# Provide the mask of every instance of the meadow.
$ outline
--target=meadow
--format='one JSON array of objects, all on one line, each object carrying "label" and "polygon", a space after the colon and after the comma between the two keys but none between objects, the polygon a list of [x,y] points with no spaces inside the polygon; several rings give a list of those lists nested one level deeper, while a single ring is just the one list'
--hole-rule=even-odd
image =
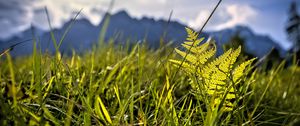
[{"label": "meadow", "polygon": [[216,46],[209,42],[202,42],[197,33],[187,29],[187,40],[182,46],[175,49],[171,44],[165,44],[157,49],[148,48],[146,42],[138,43],[134,45],[126,44],[116,44],[112,38],[107,42],[100,42],[89,51],[78,55],[74,50],[71,56],[66,56],[59,51],[59,44],[55,45],[57,51],[53,54],[42,53],[38,46],[38,42],[34,41],[33,55],[14,58],[7,52],[1,56],[0,65],[0,125],[7,125],[101,125],[198,125],[210,126],[219,125],[300,125],[300,68],[295,60],[287,66],[286,60],[267,68],[267,63],[254,59],[245,60],[240,54],[241,47],[227,50],[220,56],[215,55]]}]

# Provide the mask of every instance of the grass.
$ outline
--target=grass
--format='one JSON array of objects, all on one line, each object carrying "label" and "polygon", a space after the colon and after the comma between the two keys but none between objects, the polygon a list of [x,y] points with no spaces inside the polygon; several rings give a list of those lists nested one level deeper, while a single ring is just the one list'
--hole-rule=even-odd
[{"label": "grass", "polygon": [[[148,48],[146,44],[126,45],[116,45],[113,38],[106,43],[104,41],[105,32],[101,32],[98,45],[86,53],[78,54],[74,51],[71,56],[64,56],[59,50],[61,45],[80,11],[79,11],[60,39],[57,41],[52,29],[50,33],[55,49],[55,54],[42,53],[34,38],[33,54],[29,56],[13,58],[8,54],[14,47],[24,42],[17,43],[0,54],[0,125],[83,125],[87,126],[94,125],[169,125],[173,126],[202,125],[206,126],[231,125],[286,125],[295,126],[300,125],[300,68],[295,61],[287,67],[285,61],[278,64],[274,63],[271,69],[267,63],[250,69],[246,72],[237,74],[229,70],[226,79],[227,86],[222,85],[222,90],[217,89],[218,83],[215,88],[207,87],[203,88],[207,82],[202,80],[201,74],[192,72],[188,73],[184,70],[187,63],[194,70],[206,70],[212,72],[209,68],[202,69],[200,65],[194,66],[201,58],[210,63],[216,60],[216,57],[209,56],[205,58],[199,57],[194,60],[194,56],[198,57],[193,47],[198,35],[190,31],[190,39],[185,46],[189,48],[186,53],[175,49],[169,45],[163,45],[163,37],[161,43],[161,47],[154,50]],[[221,64],[215,72],[226,69],[226,60],[222,60]],[[106,31],[110,19],[108,15],[104,22],[104,26],[101,31]],[[202,30],[222,0],[220,0],[200,31]],[[245,58],[240,56],[236,62],[243,63]],[[219,72],[218,81],[225,81]],[[181,66],[177,67],[172,64],[171,59]],[[50,18],[47,13],[47,19],[51,30]],[[175,52],[184,57],[182,63],[179,56]],[[241,76],[237,81],[233,76]],[[202,62],[202,66],[209,66]],[[236,53],[229,56],[240,55]],[[201,51],[200,55],[205,57]],[[233,52],[238,52],[240,48]]]},{"label": "grass", "polygon": [[168,60],[180,58],[173,51],[173,47],[166,45],[156,50],[150,49],[145,44],[138,44],[133,47],[122,45],[117,45],[117,47],[112,40],[108,43],[95,47],[90,51],[83,54],[79,55],[74,51],[72,56],[64,56],[58,51],[53,55],[45,54],[41,54],[38,48],[34,48],[32,56],[12,58],[7,52],[0,61],[0,118],[0,125],[7,125],[116,125],[299,125],[300,119],[300,68],[295,63],[288,67],[284,67],[285,62],[275,66],[270,69],[265,69],[264,65],[252,69],[248,76],[243,76],[242,81],[245,86],[244,94],[238,97],[237,107],[231,112],[210,113],[206,108],[209,104],[198,97],[197,91],[191,87],[189,76],[183,71],[172,65]]}]

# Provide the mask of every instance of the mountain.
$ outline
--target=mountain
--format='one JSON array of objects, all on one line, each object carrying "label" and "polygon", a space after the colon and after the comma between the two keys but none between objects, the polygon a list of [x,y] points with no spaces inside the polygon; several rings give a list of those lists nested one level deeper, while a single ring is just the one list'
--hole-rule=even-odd
[{"label": "mountain", "polygon": [[279,51],[281,56],[283,57],[284,56],[286,51],[282,49],[280,45],[273,40],[269,36],[256,34],[249,28],[245,26],[234,26],[236,27],[221,30],[221,31],[208,32],[208,34],[218,42],[218,45],[222,45],[230,41],[231,37],[236,35],[245,40],[244,46],[246,47],[245,50],[248,53],[258,57],[263,57],[264,55],[269,53],[272,49],[273,48]]},{"label": "mountain", "polygon": [[[168,41],[172,41],[176,45],[178,45],[184,41],[186,36],[185,29],[186,26],[175,21],[168,22],[164,20],[154,20],[154,19],[145,17],[140,19],[133,18],[128,15],[125,11],[121,11],[115,14],[110,15],[110,20],[109,24],[105,33],[105,40],[113,38],[119,43],[125,43],[126,39],[130,39],[132,43],[141,40],[145,40],[149,46],[155,48],[159,46],[160,40],[165,32],[164,40]],[[237,35],[245,39],[246,50],[247,52],[256,56],[261,57],[270,51],[273,46],[281,52],[284,52],[277,43],[273,41],[270,37],[256,34],[250,29],[244,26],[237,26],[233,28],[210,32],[205,32],[201,35],[207,37],[210,36],[216,40],[219,50],[224,42],[228,42],[232,36]],[[89,20],[85,19],[79,19],[74,22],[71,29],[65,38],[61,46],[60,50],[64,52],[69,52],[73,49],[80,52],[88,49],[97,42],[102,28],[104,24],[103,20],[99,25],[95,26],[91,24]],[[43,51],[47,50],[53,53],[54,49],[53,42],[52,43],[50,32],[43,31],[35,27],[33,27],[14,37],[9,40],[0,40],[0,51],[7,48],[14,43],[22,41],[35,36],[40,43]],[[30,54],[32,51],[32,44],[28,42],[16,47],[11,53],[15,56]],[[53,32],[57,41],[60,40],[64,32],[72,22],[70,21],[65,23],[62,28],[57,29],[53,29]]]}]

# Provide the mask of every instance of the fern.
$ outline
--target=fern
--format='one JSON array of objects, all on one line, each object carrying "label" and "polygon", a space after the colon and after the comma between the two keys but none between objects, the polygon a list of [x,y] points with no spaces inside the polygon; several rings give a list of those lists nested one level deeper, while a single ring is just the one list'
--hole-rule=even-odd
[{"label": "fern", "polygon": [[[209,106],[211,111],[215,111],[215,110],[220,108],[225,111],[232,111],[234,108],[234,99],[237,99],[237,94],[236,92],[238,83],[240,82],[239,79],[244,75],[245,75],[244,71],[255,59],[248,60],[242,63],[235,68],[233,68],[241,51],[241,46],[236,49],[230,49],[220,56],[216,58],[214,58],[216,51],[216,47],[214,43],[210,39],[206,42],[202,44],[200,43],[205,39],[203,38],[198,39],[198,35],[199,34],[188,28],[186,28],[187,34],[187,39],[182,45],[187,51],[182,51],[178,49],[174,49],[181,57],[185,57],[184,61],[174,60],[175,59],[170,60],[175,66],[180,67],[187,73],[192,76],[190,78],[190,83],[193,88],[197,91],[204,90],[205,94],[206,95],[212,98],[211,102]],[[192,80],[193,77],[197,77],[196,79],[203,83],[200,88],[196,82]]]}]

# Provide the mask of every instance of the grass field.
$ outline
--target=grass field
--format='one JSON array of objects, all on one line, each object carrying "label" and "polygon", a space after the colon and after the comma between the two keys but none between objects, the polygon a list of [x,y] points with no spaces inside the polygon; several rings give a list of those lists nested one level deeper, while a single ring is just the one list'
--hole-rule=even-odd
[{"label": "grass field", "polygon": [[[115,125],[203,125],[207,126],[220,125],[300,125],[300,68],[295,63],[285,68],[285,62],[267,69],[264,64],[255,67],[247,67],[248,75],[245,71],[239,81],[239,85],[233,85],[234,89],[240,93],[235,93],[234,98],[229,99],[227,94],[232,93],[228,87],[217,105],[215,99],[220,96],[208,93],[202,87],[195,87],[195,83],[200,77],[189,74],[181,67],[177,67],[169,59],[175,59],[180,61],[184,59],[177,54],[171,46],[165,45],[157,49],[149,49],[145,44],[138,44],[133,47],[122,45],[115,45],[113,40],[105,44],[101,44],[86,53],[80,55],[75,52],[70,56],[63,56],[58,50],[54,55],[41,54],[39,49],[35,48],[31,56],[12,58],[8,53],[2,56],[0,63],[0,121],[1,125]],[[228,100],[234,106],[229,106],[231,110],[222,109]],[[238,58],[236,63],[243,63],[243,58]],[[252,62],[253,66],[257,61]],[[212,56],[212,60],[217,58]],[[202,84],[201,80],[198,84]]]}]

